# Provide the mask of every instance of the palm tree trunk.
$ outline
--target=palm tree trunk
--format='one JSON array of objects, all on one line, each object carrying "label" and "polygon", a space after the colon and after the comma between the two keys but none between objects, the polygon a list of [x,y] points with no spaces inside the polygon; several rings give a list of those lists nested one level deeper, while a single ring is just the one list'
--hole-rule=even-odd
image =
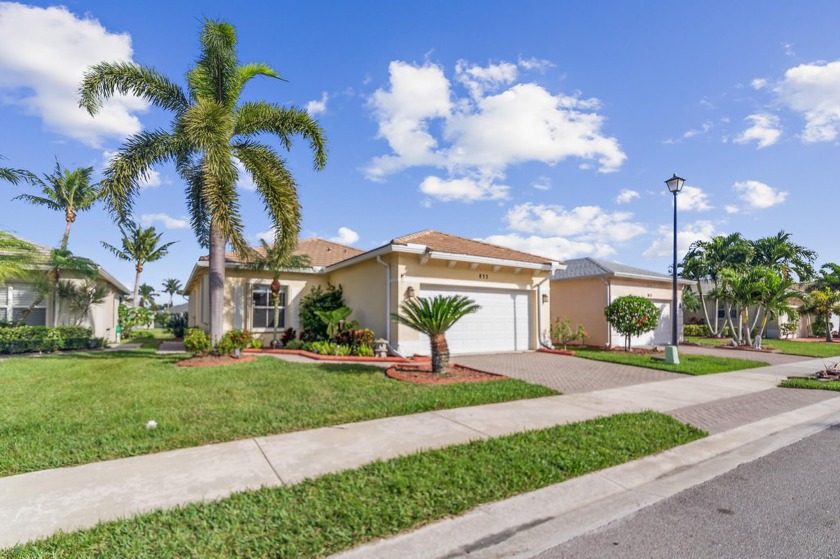
[{"label": "palm tree trunk", "polygon": [[223,233],[211,221],[210,227],[209,268],[209,301],[210,323],[210,336],[213,347],[217,344],[223,333],[224,290],[225,278],[225,252],[226,240]]},{"label": "palm tree trunk", "polygon": [[833,338],[832,338],[830,318],[831,318],[831,312],[827,312],[825,319],[826,335],[825,341],[828,342],[833,342]]},{"label": "palm tree trunk", "polygon": [[138,308],[139,295],[140,277],[142,271],[142,267],[138,266],[137,265],[136,270],[135,281],[133,293],[133,297],[132,301],[134,310]]},{"label": "palm tree trunk", "polygon": [[716,329],[717,325],[715,325],[715,329],[713,331],[709,318],[708,308],[707,310],[705,296],[699,281],[698,280],[697,286],[700,302],[703,309],[706,326],[709,328],[711,335],[716,337],[717,333]]},{"label": "palm tree trunk", "polygon": [[432,372],[436,374],[444,374],[449,372],[449,353],[448,344],[444,334],[438,334],[440,335],[433,336],[430,341],[431,345]]},{"label": "palm tree trunk", "polygon": [[273,330],[272,343],[272,347],[277,347],[278,331],[278,327],[280,310],[279,299],[279,292],[277,295],[273,294],[274,310]]},{"label": "palm tree trunk", "polygon": [[66,250],[68,245],[70,230],[72,225],[72,221],[67,220],[65,230],[62,238],[61,247],[62,250]]}]

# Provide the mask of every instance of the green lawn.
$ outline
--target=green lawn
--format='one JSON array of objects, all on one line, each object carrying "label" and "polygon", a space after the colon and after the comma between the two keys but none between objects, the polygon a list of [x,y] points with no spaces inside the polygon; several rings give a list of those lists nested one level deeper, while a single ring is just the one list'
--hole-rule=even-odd
[{"label": "green lawn", "polygon": [[680,365],[666,364],[661,357],[657,359],[648,354],[632,354],[593,348],[574,348],[575,356],[583,358],[636,366],[692,375],[702,375],[768,366],[766,362],[712,356],[679,354]]},{"label": "green lawn", "polygon": [[81,532],[57,535],[45,540],[5,550],[8,557],[95,557],[104,558],[143,557],[167,558],[172,557],[321,557],[364,542],[414,528],[451,515],[458,515],[481,504],[496,501],[668,449],[701,438],[705,433],[661,414],[650,412],[615,416],[429,451],[311,480],[292,486],[241,493],[220,501],[147,514],[132,519],[109,522]]},{"label": "green lawn", "polygon": [[[177,356],[158,356],[148,351],[106,353],[80,353],[49,357],[8,359],[0,364],[0,476],[250,437],[405,414],[556,394],[548,389],[513,379],[481,383],[429,386],[396,381],[385,376],[382,369],[370,366],[291,363],[264,356],[249,363],[203,368],[176,368]],[[147,420],[156,420],[157,430],[145,430]]]},{"label": "green lawn", "polygon": [[840,381],[820,381],[815,379],[803,378],[790,378],[781,382],[780,387],[787,388],[812,389],[816,389],[836,391],[840,391]]},{"label": "green lawn", "polygon": [[[790,340],[782,340],[772,339],[772,340],[762,340],[762,347],[777,349],[783,354],[804,356],[817,358],[830,357],[836,357],[840,356],[840,343],[816,342],[806,342]],[[728,340],[724,339],[693,337],[686,337],[687,341],[704,345],[716,346],[725,345]]]},{"label": "green lawn", "polygon": [[124,338],[122,339],[122,343],[141,343],[144,349],[153,349],[157,350],[162,340],[175,340],[174,336],[171,332],[167,332],[164,328],[152,328],[147,330],[135,330],[130,337]]}]

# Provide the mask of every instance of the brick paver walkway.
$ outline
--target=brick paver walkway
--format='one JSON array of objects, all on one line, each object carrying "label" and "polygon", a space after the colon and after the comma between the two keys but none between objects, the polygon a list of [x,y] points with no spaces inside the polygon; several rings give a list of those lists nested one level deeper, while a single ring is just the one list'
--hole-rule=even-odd
[{"label": "brick paver walkway", "polygon": [[580,393],[671,379],[686,378],[684,375],[657,370],[546,353],[529,352],[525,353],[505,353],[456,356],[451,358],[454,363],[542,385],[559,391],[565,394]]},{"label": "brick paver walkway", "polygon": [[698,346],[682,345],[678,347],[680,353],[691,354],[698,354],[758,361],[766,362],[771,365],[779,365],[796,362],[810,360],[814,357],[807,357],[777,353],[768,353],[717,348],[706,346]]},{"label": "brick paver walkway", "polygon": [[814,404],[832,398],[840,397],[840,393],[831,391],[781,388],[772,388],[767,390],[681,408],[667,413],[673,417],[714,434],[722,432],[763,419]]}]

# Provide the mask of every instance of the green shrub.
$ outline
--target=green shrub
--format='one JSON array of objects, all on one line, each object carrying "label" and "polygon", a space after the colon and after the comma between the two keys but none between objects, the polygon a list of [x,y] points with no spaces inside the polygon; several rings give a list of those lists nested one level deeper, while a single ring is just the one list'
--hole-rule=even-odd
[{"label": "green shrub", "polygon": [[355,351],[355,355],[366,357],[374,357],[374,351],[371,345],[363,344],[357,347]]},{"label": "green shrub", "polygon": [[684,336],[701,337],[711,337],[711,332],[707,325],[701,324],[687,324],[683,326],[683,332]]},{"label": "green shrub", "polygon": [[188,325],[188,314],[185,312],[170,315],[166,326],[166,330],[172,333],[175,338],[183,338]]},{"label": "green shrub", "polygon": [[328,339],[327,326],[317,315],[316,311],[329,312],[345,306],[342,287],[328,284],[327,289],[323,289],[319,286],[314,287],[308,294],[301,298],[299,317],[303,331],[300,337],[305,341],[323,341]]},{"label": "green shrub", "polygon": [[250,346],[252,342],[253,338],[252,334],[247,330],[234,329],[223,334],[215,348],[221,355],[226,355],[237,349],[242,350]]},{"label": "green shrub", "polygon": [[262,349],[264,344],[262,339],[260,338],[253,338],[250,343],[250,347],[256,349]]},{"label": "green shrub", "polygon": [[200,354],[205,354],[209,352],[211,348],[211,343],[206,333],[202,330],[198,328],[189,328],[184,335],[184,345],[187,351],[197,355]]},{"label": "green shrub", "polygon": [[628,295],[616,299],[605,308],[605,315],[609,324],[625,337],[625,349],[630,349],[630,337],[655,330],[657,326],[661,312],[659,308],[649,299],[638,296]]},{"label": "green shrub", "polygon": [[0,353],[12,354],[34,352],[50,352],[60,350],[67,350],[90,349],[97,346],[96,339],[92,338],[91,329],[75,326],[47,327],[43,326],[18,326],[0,328]]},{"label": "green shrub", "polygon": [[366,328],[364,329],[360,329],[346,330],[339,332],[334,341],[340,345],[348,345],[353,349],[354,355],[361,345],[373,346],[375,335],[372,330]]},{"label": "green shrub", "polygon": [[284,349],[295,350],[299,350],[304,349],[307,344],[303,340],[292,339],[284,344]]}]

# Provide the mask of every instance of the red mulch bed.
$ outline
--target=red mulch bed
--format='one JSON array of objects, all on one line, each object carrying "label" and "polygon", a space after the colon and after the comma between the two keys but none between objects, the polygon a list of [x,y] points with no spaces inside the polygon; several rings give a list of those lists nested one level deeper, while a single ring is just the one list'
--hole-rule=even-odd
[{"label": "red mulch bed", "polygon": [[571,350],[551,349],[542,347],[537,350],[537,352],[556,354],[570,356],[574,356],[575,352]]},{"label": "red mulch bed", "polygon": [[205,367],[218,366],[249,362],[254,360],[254,357],[250,356],[242,356],[238,359],[231,356],[217,356],[207,355],[205,356],[197,356],[181,360],[176,364],[180,367]]},{"label": "red mulch bed", "polygon": [[466,383],[493,381],[507,379],[508,377],[457,365],[450,365],[450,372],[444,375],[437,375],[431,372],[431,368],[427,366],[405,367],[392,367],[386,370],[386,375],[394,379],[409,382],[420,384],[443,384]]},{"label": "red mulch bed", "polygon": [[255,349],[253,348],[248,348],[242,351],[249,354],[284,354],[297,355],[320,361],[340,361],[345,362],[350,361],[355,362],[366,363],[382,362],[389,363],[402,363],[429,362],[431,357],[425,356],[414,356],[410,358],[404,358],[392,356],[383,358],[373,357],[351,356],[345,356],[323,355],[303,350],[276,349],[266,348]]}]

